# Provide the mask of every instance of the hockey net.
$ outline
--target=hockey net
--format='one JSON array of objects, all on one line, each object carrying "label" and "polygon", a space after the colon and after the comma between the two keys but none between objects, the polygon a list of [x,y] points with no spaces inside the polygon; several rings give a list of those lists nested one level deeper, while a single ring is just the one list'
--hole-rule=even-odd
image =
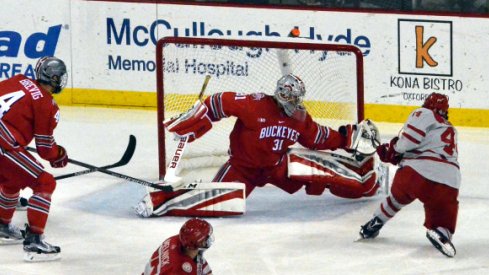
[{"label": "hockey net", "polygon": [[[204,98],[214,93],[232,91],[246,94],[260,92],[273,95],[277,80],[283,75],[290,72],[300,77],[305,82],[306,92],[304,103],[307,110],[318,123],[329,126],[335,129],[340,125],[363,120],[363,56],[359,49],[350,45],[299,43],[293,41],[281,42],[186,38],[171,37],[159,40],[157,44],[157,79],[159,170],[160,179],[164,178],[167,165],[175,152],[177,142],[172,134],[165,130],[162,123],[166,119],[186,111],[196,102],[206,74],[211,76]],[[217,170],[227,159],[227,151],[229,144],[229,136],[236,118],[226,118],[214,124],[212,129],[205,136],[187,145],[180,164],[180,175],[184,177],[185,182],[192,182],[196,180],[211,180]],[[204,168],[205,173],[196,173]]]}]

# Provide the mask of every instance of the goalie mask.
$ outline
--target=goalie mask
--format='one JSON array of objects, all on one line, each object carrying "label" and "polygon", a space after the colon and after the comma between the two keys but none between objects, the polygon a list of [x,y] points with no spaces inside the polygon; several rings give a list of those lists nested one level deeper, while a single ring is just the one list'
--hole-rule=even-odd
[{"label": "goalie mask", "polygon": [[298,77],[292,74],[287,74],[280,78],[277,82],[277,86],[275,92],[275,97],[276,101],[280,104],[287,116],[292,117],[302,117],[305,113],[305,109],[303,105],[303,99],[305,95],[305,86],[302,80]]},{"label": "goalie mask", "polygon": [[449,99],[446,95],[434,92],[428,96],[425,100],[422,106],[423,107],[429,109],[438,114],[446,119],[448,119],[448,114],[449,102],[448,104]]},{"label": "goalie mask", "polygon": [[214,240],[213,233],[213,229],[211,225],[206,221],[202,219],[197,218],[193,218],[184,223],[180,230],[179,237],[182,244],[186,249],[194,249],[205,250],[209,248],[212,244]]},{"label": "goalie mask", "polygon": [[61,60],[55,57],[42,57],[37,63],[35,69],[36,78],[39,83],[47,84],[54,88],[52,92],[54,94],[60,93],[62,89],[66,87],[67,81],[67,71],[65,63]]}]

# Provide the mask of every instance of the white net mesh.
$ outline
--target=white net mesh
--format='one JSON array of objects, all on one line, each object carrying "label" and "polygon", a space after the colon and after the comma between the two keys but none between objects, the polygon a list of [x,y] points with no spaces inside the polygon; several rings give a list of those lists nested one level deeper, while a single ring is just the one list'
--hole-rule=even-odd
[{"label": "white net mesh", "polygon": [[[205,93],[204,98],[214,93],[229,91],[248,94],[259,92],[273,95],[277,80],[284,74],[290,72],[300,77],[305,82],[306,92],[304,103],[307,110],[317,122],[335,128],[342,124],[355,122],[362,106],[358,106],[358,90],[361,83],[357,83],[357,55],[351,52],[325,49],[325,45],[307,44],[310,49],[285,49],[279,47],[294,47],[294,43],[278,43],[257,45],[256,41],[249,46],[247,41],[242,41],[237,45],[229,46],[215,45],[204,45],[195,40],[196,44],[168,43],[161,44],[163,72],[159,73],[163,86],[158,96],[163,97],[164,118],[169,118],[188,110],[196,101],[206,74],[212,76]],[[227,159],[226,154],[229,144],[229,136],[236,118],[227,118],[213,124],[212,130],[195,142],[188,144],[181,167],[185,169],[206,166],[220,166]],[[160,138],[166,139],[164,148],[167,163],[175,151],[176,140],[166,131]],[[159,164],[165,167],[166,163]]]}]

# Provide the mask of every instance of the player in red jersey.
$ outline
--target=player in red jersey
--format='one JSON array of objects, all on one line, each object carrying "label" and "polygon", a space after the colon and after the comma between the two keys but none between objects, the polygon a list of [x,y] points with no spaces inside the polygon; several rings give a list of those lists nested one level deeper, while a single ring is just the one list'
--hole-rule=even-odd
[{"label": "player in red jersey", "polygon": [[[236,182],[245,183],[246,197],[257,187],[270,183],[291,194],[296,192],[305,186],[306,194],[321,195],[327,187],[334,195],[349,198],[356,198],[375,195],[378,187],[373,169],[373,157],[360,162],[347,160],[345,165],[340,159],[318,150],[335,150],[339,148],[351,148],[352,138],[357,131],[353,125],[341,126],[339,132],[314,122],[302,103],[306,90],[301,78],[289,73],[278,80],[274,96],[258,93],[247,95],[231,92],[216,93],[206,99],[204,104],[199,104],[184,115],[165,123],[166,128],[179,136],[188,136],[190,141],[201,136],[212,128],[212,123],[233,116],[237,118],[230,137],[229,159],[216,174],[213,182]],[[197,215],[212,216],[212,213],[188,208],[196,205],[195,198],[189,201],[187,190],[182,190],[172,194],[161,192],[150,192],[151,201],[144,201],[150,211],[137,211],[141,216],[156,215]],[[305,151],[296,150],[289,152],[289,148],[297,143],[311,150]],[[187,195],[177,199],[173,198],[186,192]],[[203,202],[202,206],[208,207],[211,202]],[[342,173],[350,173],[345,177]]]},{"label": "player in red jersey", "polygon": [[[53,132],[59,121],[60,116],[58,107],[52,95],[60,92],[67,84],[67,70],[63,61],[55,57],[42,57],[35,66],[36,80],[30,79],[23,75],[17,75],[0,83],[0,243],[23,243],[26,254],[25,259],[30,261],[59,259],[60,248],[43,241],[43,234],[50,210],[51,198],[56,186],[56,181],[30,153],[24,148],[34,139],[39,156],[49,162],[53,168],[65,167],[68,159],[66,151],[63,147],[56,144],[53,136]],[[28,187],[34,191],[28,202],[27,216],[28,224],[24,232],[11,223],[18,199],[20,190]]]},{"label": "player in red jersey", "polygon": [[197,218],[193,218],[184,223],[180,230],[180,233],[167,239],[155,250],[146,266],[143,275],[157,275],[161,274],[184,275],[211,275],[212,271],[209,265],[203,256],[204,251],[209,248],[214,240],[212,227],[207,221]]},{"label": "player in red jersey", "polygon": [[457,131],[448,120],[448,96],[437,93],[431,93],[426,99],[422,107],[417,109],[412,112],[403,127],[400,135],[387,143],[377,147],[377,153],[382,161],[394,164],[399,164],[391,189],[391,193],[382,203],[371,220],[361,227],[360,236],[364,239],[375,238],[384,224],[405,206],[418,199],[423,203],[425,211],[425,220],[424,225],[427,229],[427,237],[436,248],[446,256],[451,257],[455,256],[456,251],[451,241],[456,225],[458,209],[458,198],[461,176],[458,162],[457,143]]}]

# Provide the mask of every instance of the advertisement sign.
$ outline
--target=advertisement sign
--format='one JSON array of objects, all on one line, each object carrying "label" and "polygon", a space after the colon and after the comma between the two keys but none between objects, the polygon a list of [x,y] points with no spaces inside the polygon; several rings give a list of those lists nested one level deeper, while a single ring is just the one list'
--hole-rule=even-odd
[{"label": "advertisement sign", "polygon": [[[489,109],[488,74],[489,60],[484,58],[489,49],[489,20],[485,18],[401,14],[275,9],[237,7],[96,1],[65,1],[61,0],[15,1],[24,8],[19,9],[9,1],[3,0],[1,14],[3,23],[0,29],[0,80],[18,73],[33,76],[32,66],[41,55],[55,55],[65,60],[70,68],[70,83],[73,88],[73,98],[82,103],[90,98],[101,104],[122,104],[126,101],[131,101],[130,105],[139,106],[138,100],[156,91],[155,65],[155,45],[159,38],[170,36],[296,41],[311,43],[337,43],[355,45],[363,52],[365,65],[365,103],[374,106],[394,105],[419,106],[430,92],[441,92],[449,95],[451,107],[466,109]],[[288,38],[289,31],[296,26],[301,30],[300,38]],[[112,92],[113,97],[103,95],[103,91]]]},{"label": "advertisement sign", "polygon": [[34,77],[34,66],[39,58],[47,55],[51,56],[55,55],[70,64],[71,49],[70,38],[70,12],[70,5],[68,1],[57,0],[49,1],[49,5],[41,5],[33,1],[15,1],[14,5],[12,1],[0,1],[0,17],[2,22],[0,26],[0,81],[20,73],[30,77]]}]

